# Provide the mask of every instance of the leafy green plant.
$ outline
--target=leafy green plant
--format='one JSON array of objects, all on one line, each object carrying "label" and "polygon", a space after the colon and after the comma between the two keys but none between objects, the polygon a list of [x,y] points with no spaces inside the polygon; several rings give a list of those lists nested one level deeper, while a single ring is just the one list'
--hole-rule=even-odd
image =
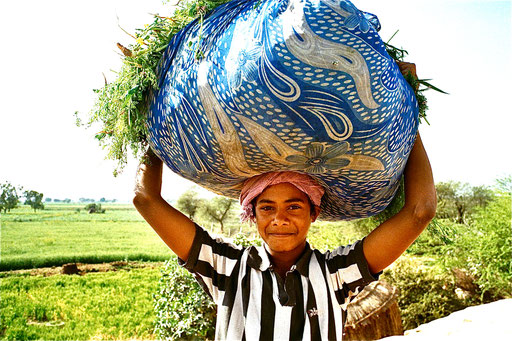
[{"label": "leafy green plant", "polygon": [[492,298],[512,297],[512,233],[510,225],[511,219],[511,194],[504,193],[497,196],[485,207],[477,210],[469,226],[456,224],[457,230],[452,244],[445,246],[445,257],[441,257],[439,261],[448,270],[456,268],[465,270],[475,278],[475,282],[480,288],[482,297],[485,295]]},{"label": "leafy green plant", "polygon": [[466,299],[461,299],[457,297],[456,292],[457,287],[453,277],[450,272],[444,271],[434,266],[425,264],[424,260],[419,258],[407,256],[402,256],[390,269],[386,270],[381,278],[388,282],[399,289],[398,303],[401,311],[403,325],[405,330],[415,328],[420,325],[448,315],[455,311],[462,309],[469,306],[481,303],[479,299],[474,297],[469,297]]},{"label": "leafy green plant", "polygon": [[[409,72],[403,76],[411,86],[414,91],[418,103],[419,109],[419,117],[420,121],[424,120],[428,125],[429,123],[426,117],[426,113],[428,109],[427,99],[424,93],[427,90],[431,89],[444,94],[448,94],[447,93],[433,85],[428,82],[432,79],[419,79]],[[409,53],[405,49],[394,46],[390,42],[398,32],[397,30],[392,36],[385,44],[386,50],[388,53],[395,61],[404,62],[406,57]]]},{"label": "leafy green plant", "polygon": [[215,326],[216,312],[215,305],[211,299],[203,290],[189,272],[179,266],[175,258],[166,262],[161,272],[161,277],[159,281],[157,293],[153,295],[154,303],[154,310],[156,314],[155,334],[161,338],[174,340],[181,339],[213,339],[215,334]]},{"label": "leafy green plant", "polygon": [[[149,104],[149,92],[158,90],[156,69],[164,52],[173,36],[188,24],[197,18],[201,23],[205,15],[228,0],[185,0],[179,2],[172,17],[167,17],[155,15],[153,23],[147,25],[142,29],[137,29],[133,38],[135,42],[127,47],[117,43],[124,56],[123,64],[114,81],[109,83],[106,80],[104,88],[93,90],[98,96],[86,126],[90,127],[96,123],[100,123],[102,128],[95,136],[101,146],[108,149],[107,158],[118,162],[113,175],[118,174],[123,168],[127,161],[128,147],[132,150],[134,156],[141,159],[147,146],[146,137],[148,133],[146,123],[146,114]],[[83,125],[76,112],[77,125]]]}]

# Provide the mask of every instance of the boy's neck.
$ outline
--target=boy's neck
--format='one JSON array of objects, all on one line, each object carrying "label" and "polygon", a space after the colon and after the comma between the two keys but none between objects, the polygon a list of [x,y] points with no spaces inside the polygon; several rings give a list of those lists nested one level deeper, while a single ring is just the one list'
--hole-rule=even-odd
[{"label": "boy's neck", "polygon": [[275,272],[277,272],[284,280],[286,274],[297,261],[300,257],[304,251],[306,244],[306,243],[297,248],[289,251],[283,252],[276,252],[269,249],[267,245],[264,246],[270,256],[270,261],[272,264]]}]

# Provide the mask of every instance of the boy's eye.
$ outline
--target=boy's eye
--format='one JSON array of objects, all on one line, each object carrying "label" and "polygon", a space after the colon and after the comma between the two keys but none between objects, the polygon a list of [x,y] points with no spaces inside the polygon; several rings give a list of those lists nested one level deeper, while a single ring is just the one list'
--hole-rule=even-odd
[{"label": "boy's eye", "polygon": [[260,210],[267,211],[269,211],[273,209],[273,207],[271,206],[264,206],[260,207]]},{"label": "boy's eye", "polygon": [[301,209],[301,206],[299,205],[291,205],[289,208],[293,210]]}]

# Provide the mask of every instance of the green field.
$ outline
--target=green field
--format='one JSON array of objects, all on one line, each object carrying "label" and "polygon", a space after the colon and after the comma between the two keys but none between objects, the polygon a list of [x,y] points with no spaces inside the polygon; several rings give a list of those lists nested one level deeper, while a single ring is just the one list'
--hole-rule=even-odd
[{"label": "green field", "polygon": [[[157,291],[163,261],[173,257],[172,253],[154,231],[143,220],[131,205],[112,204],[104,206],[105,214],[89,214],[83,209],[85,205],[65,205],[49,204],[43,211],[33,212],[29,207],[20,207],[0,216],[1,269],[0,274],[0,339],[11,340],[41,339],[46,340],[150,340],[159,338],[154,333],[155,316],[153,296]],[[503,297],[511,297],[510,252],[510,196],[501,196],[485,209],[474,215],[470,226],[447,223],[453,231],[450,244],[444,244],[436,233],[425,232],[394,265],[384,272],[383,278],[400,289],[399,303],[404,326],[408,329],[468,306]],[[312,246],[322,250],[349,243],[364,236],[363,228],[351,222],[319,222],[312,225],[308,237]],[[467,298],[460,298],[455,294],[458,284],[450,269],[456,266],[470,273],[472,263],[479,264],[472,280],[478,288]],[[60,265],[71,262],[79,263],[80,275],[60,275]],[[238,220],[234,218],[227,225],[229,231],[239,232]],[[243,232],[255,234],[255,227],[243,226]],[[206,224],[209,230],[216,227]]]},{"label": "green field", "polygon": [[140,216],[131,205],[105,205],[106,212],[102,214],[90,214],[84,210],[83,206],[71,205],[47,205],[45,209],[36,213],[27,207],[19,208],[1,216],[1,260],[0,271],[62,265],[69,262],[97,263],[121,260],[164,261],[173,254],[153,230]]},{"label": "green field", "polygon": [[31,339],[60,340],[154,339],[153,326],[155,319],[153,308],[152,296],[156,289],[160,273],[158,268],[144,268],[101,273],[89,273],[82,276],[76,275],[56,275],[48,277],[41,275],[9,275],[0,279],[1,299],[0,303],[1,317],[0,338],[10,340],[27,340]]}]

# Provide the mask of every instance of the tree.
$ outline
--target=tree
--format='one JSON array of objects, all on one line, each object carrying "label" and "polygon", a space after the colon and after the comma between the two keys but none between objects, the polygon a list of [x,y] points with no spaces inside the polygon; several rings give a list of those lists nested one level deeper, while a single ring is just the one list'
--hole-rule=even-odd
[{"label": "tree", "polygon": [[45,202],[49,203],[53,200],[52,199],[47,197],[46,199],[45,197]]},{"label": "tree", "polygon": [[176,204],[176,207],[182,212],[188,215],[191,220],[194,220],[194,217],[198,211],[199,208],[204,204],[204,200],[199,198],[197,192],[194,188],[190,188],[181,195]]},{"label": "tree", "polygon": [[474,213],[475,209],[479,207],[485,207],[494,197],[494,192],[485,186],[477,186],[473,187],[466,183],[463,183],[450,181],[438,183],[436,186],[438,200],[437,215],[440,218],[449,218],[461,224],[466,224],[468,216]]},{"label": "tree", "polygon": [[85,206],[85,210],[89,212],[87,213],[105,213],[105,208],[104,210],[101,206],[101,204],[92,203]]},{"label": "tree", "polygon": [[44,205],[42,202],[43,197],[43,193],[40,193],[36,191],[30,190],[24,192],[25,201],[24,204],[26,205],[30,205],[34,211],[34,212],[38,209],[44,209]]},{"label": "tree", "polygon": [[19,202],[18,190],[21,191],[22,187],[17,188],[9,182],[5,183],[0,185],[1,192],[0,197],[0,210],[4,210],[4,213],[8,212],[12,209],[16,208]]},{"label": "tree", "polygon": [[510,195],[512,192],[512,175],[508,175],[504,177],[497,179],[496,182],[495,187],[498,192],[507,193]]},{"label": "tree", "polygon": [[229,217],[231,216],[233,207],[236,202],[235,200],[224,197],[215,197],[208,201],[207,201],[203,207],[203,216],[208,220],[219,223],[221,227],[221,232],[224,233],[224,224]]}]

